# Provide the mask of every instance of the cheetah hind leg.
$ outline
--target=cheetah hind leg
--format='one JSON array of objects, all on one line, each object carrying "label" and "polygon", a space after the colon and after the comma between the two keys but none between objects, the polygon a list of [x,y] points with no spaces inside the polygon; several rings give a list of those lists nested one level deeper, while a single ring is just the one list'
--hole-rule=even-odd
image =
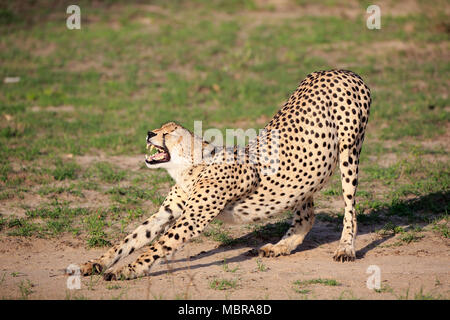
[{"label": "cheetah hind leg", "polygon": [[296,205],[293,210],[294,216],[290,227],[281,240],[276,244],[272,244],[270,243],[263,246],[259,250],[259,256],[266,257],[276,257],[282,255],[288,255],[302,243],[305,237],[312,227],[314,222],[314,211],[313,198],[309,197],[305,202],[301,202]]},{"label": "cheetah hind leg", "polygon": [[358,180],[358,174],[359,154],[360,148],[355,147],[348,151],[340,152],[340,165],[341,177],[345,206],[343,224],[343,228],[339,245],[334,254],[333,259],[339,262],[353,261],[356,259],[355,248],[355,239],[357,231],[357,223],[355,205],[355,197]]}]

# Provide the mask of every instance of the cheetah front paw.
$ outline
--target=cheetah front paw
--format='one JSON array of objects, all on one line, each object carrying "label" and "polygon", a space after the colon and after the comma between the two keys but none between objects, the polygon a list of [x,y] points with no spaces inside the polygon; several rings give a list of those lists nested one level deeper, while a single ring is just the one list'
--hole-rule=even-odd
[{"label": "cheetah front paw", "polygon": [[97,262],[93,261],[88,261],[80,266],[80,274],[83,276],[87,276],[95,274],[100,274],[103,270],[103,266]]},{"label": "cheetah front paw", "polygon": [[133,279],[137,277],[136,274],[128,267],[126,266],[119,269],[114,270],[114,269],[107,269],[103,275],[103,279],[106,281],[124,280],[128,280]]},{"label": "cheetah front paw", "polygon": [[354,247],[350,246],[339,245],[339,246],[335,252],[333,258],[335,261],[339,262],[354,261],[356,258]]},{"label": "cheetah front paw", "polygon": [[290,251],[287,246],[282,244],[278,244],[274,245],[269,243],[263,246],[259,249],[259,256],[262,257],[276,257],[282,255],[287,255],[291,252]]},{"label": "cheetah front paw", "polygon": [[[113,281],[117,280],[117,273],[110,271],[108,271],[103,274],[103,279],[106,281]],[[120,281],[120,278],[119,279]]]}]

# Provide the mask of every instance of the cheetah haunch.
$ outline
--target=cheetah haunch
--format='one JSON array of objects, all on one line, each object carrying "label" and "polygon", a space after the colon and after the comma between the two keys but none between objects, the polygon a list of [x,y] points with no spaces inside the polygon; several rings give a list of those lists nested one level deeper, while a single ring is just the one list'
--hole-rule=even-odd
[{"label": "cheetah haunch", "polygon": [[[219,149],[172,122],[148,133],[147,146],[153,153],[144,160],[149,168],[165,168],[176,182],[157,213],[153,215],[122,241],[111,248],[99,258],[81,265],[81,274],[86,275],[103,271],[105,280],[134,278],[147,275],[155,262],[172,253],[188,240],[200,234],[213,218],[245,222],[260,221],[288,210],[294,212],[290,228],[278,243],[265,245],[259,249],[260,255],[269,256],[287,255],[299,245],[310,230],[314,221],[313,195],[329,180],[339,160],[345,206],[344,223],[340,244],[334,254],[334,261],[351,261],[355,259],[354,242],[357,230],[355,206],[355,196],[358,180],[359,157],[368,119],[371,100],[370,91],[361,78],[351,71],[339,70],[314,72],[306,77],[288,100],[259,135],[244,148]],[[119,260],[154,240],[153,244],[132,263],[120,268],[113,267]],[[201,153],[196,155],[194,145],[200,145]]]}]

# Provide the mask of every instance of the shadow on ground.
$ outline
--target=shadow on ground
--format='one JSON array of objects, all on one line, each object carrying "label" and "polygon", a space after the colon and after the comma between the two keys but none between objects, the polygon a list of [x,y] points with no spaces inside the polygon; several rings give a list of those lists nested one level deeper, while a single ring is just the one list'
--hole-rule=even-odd
[{"label": "shadow on ground", "polygon": [[[373,233],[383,227],[386,223],[407,224],[413,223],[427,225],[449,210],[450,191],[443,191],[405,200],[392,200],[390,204],[358,215],[359,235]],[[289,219],[269,224],[264,226],[235,239],[231,245],[221,245],[217,248],[204,252],[188,258],[168,261],[163,262],[168,265],[171,272],[196,269],[216,265],[223,265],[223,259],[208,263],[191,265],[187,267],[171,268],[171,263],[194,261],[231,249],[247,248],[249,243],[257,247],[269,242],[276,243],[289,228]],[[316,214],[316,224],[300,246],[293,253],[314,249],[324,244],[331,243],[339,240],[342,228],[342,217],[326,213]],[[368,252],[395,236],[391,234],[373,241],[356,252],[357,259],[362,259]],[[227,259],[227,263],[242,262],[257,256],[257,249],[252,249],[248,251]],[[166,273],[168,271],[158,271],[149,275],[154,276]],[[326,236],[320,238],[322,231]]]}]

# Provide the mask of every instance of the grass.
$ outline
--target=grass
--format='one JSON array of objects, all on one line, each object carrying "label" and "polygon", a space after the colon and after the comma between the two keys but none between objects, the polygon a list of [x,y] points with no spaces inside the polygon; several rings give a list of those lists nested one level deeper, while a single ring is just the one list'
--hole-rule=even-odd
[{"label": "grass", "polygon": [[85,175],[90,176],[88,177],[97,176],[100,181],[108,183],[117,183],[123,180],[126,176],[126,171],[118,169],[113,165],[107,162],[96,162]]},{"label": "grass", "polygon": [[65,300],[89,300],[89,298],[82,294],[77,293],[73,293],[73,292],[68,290],[66,293]]},{"label": "grass", "polygon": [[33,290],[32,289],[34,285],[32,284],[30,280],[26,279],[28,280],[22,280],[18,286],[19,286],[19,289],[22,301],[23,300],[28,300],[29,296],[33,293]]},{"label": "grass", "polygon": [[450,237],[449,224],[449,216],[447,212],[446,214],[440,217],[435,218],[432,222],[432,230],[436,232],[445,238],[449,238]]},{"label": "grass", "polygon": [[385,247],[396,246],[400,246],[404,244],[409,244],[413,242],[416,242],[425,237],[426,236],[420,233],[425,229],[419,226],[412,226],[414,227],[409,226],[405,228],[394,224],[391,222],[389,222],[384,225],[384,227],[376,231],[379,235],[384,236],[394,236],[398,235],[398,241],[392,244],[388,245],[382,245]]},{"label": "grass", "polygon": [[339,300],[358,300],[360,299],[356,297],[352,290],[343,290],[339,296],[336,298]]},{"label": "grass", "polygon": [[423,238],[424,236],[425,235],[420,235],[416,233],[418,232],[407,232],[409,233],[405,233],[399,238],[400,240],[401,241],[406,243],[409,244],[412,242],[416,242]]},{"label": "grass", "polygon": [[36,233],[38,233],[41,229],[38,225],[28,221],[24,219],[16,218],[11,218],[8,224],[8,227],[13,229],[9,231],[8,230],[7,235],[12,236],[30,236]]},{"label": "grass", "polygon": [[440,295],[436,295],[430,292],[428,293],[424,292],[424,289],[421,287],[419,291],[414,296],[414,300],[440,300],[444,298]]},{"label": "grass", "polygon": [[380,293],[394,293],[393,288],[391,287],[387,284],[382,284],[380,288],[381,289],[374,289],[375,292]]},{"label": "grass", "polygon": [[[436,221],[440,220],[439,217],[445,217],[445,213],[448,210],[450,195],[447,190],[428,193],[424,192],[412,198],[404,199],[395,191],[388,192],[386,196],[387,200],[383,201],[379,200],[366,200],[360,201],[356,204],[357,218],[358,222],[366,225],[377,226],[383,222],[385,226],[377,231],[380,235],[395,234],[402,232],[402,228],[393,224],[392,219],[400,219],[403,223],[408,224],[421,222],[422,223],[429,223],[433,224],[436,230],[441,230],[445,236],[448,225],[444,223],[438,225]],[[331,223],[339,227],[342,225],[343,214],[339,212],[334,214],[322,213],[316,215],[316,219]],[[438,187],[432,190],[436,190],[440,187]]]},{"label": "grass", "polygon": [[274,223],[270,223],[265,225],[256,224],[249,227],[252,229],[251,236],[252,237],[260,239],[266,241],[272,240],[274,238],[279,238],[283,236],[290,227],[290,222],[285,220],[290,218],[292,214],[288,214],[285,218],[282,218]]},{"label": "grass", "polygon": [[104,229],[106,223],[104,219],[104,213],[100,212],[86,217],[83,221],[88,234],[87,243],[89,247],[101,247],[108,246],[111,244],[106,238],[107,236]]},{"label": "grass", "polygon": [[[246,18],[232,16],[228,21],[203,19],[169,19],[152,15],[153,22],[160,27],[156,33],[137,23],[128,23],[124,17],[122,28],[115,30],[107,27],[108,19],[95,23],[81,32],[65,32],[53,24],[45,25],[44,32],[34,28],[20,36],[26,39],[41,39],[41,47],[53,42],[58,45],[47,55],[34,55],[13,41],[14,33],[7,35],[3,42],[11,45],[10,49],[2,53],[2,60],[9,62],[3,66],[3,73],[22,75],[23,82],[9,86],[3,100],[2,112],[15,116],[13,122],[4,129],[4,139],[19,141],[19,146],[8,152],[19,157],[32,157],[45,147],[49,153],[85,153],[94,148],[114,153],[138,152],[142,150],[141,138],[147,129],[169,119],[183,119],[183,123],[191,127],[193,119],[198,119],[208,104],[216,106],[215,113],[208,112],[208,124],[224,119],[229,123],[244,118],[254,120],[262,114],[270,115],[304,75],[312,70],[329,67],[326,61],[305,52],[306,47],[319,50],[325,43],[330,45],[344,41],[354,42],[347,50],[350,54],[358,49],[358,45],[393,39],[397,36],[402,40],[429,41],[442,41],[446,38],[433,38],[439,34],[428,31],[430,22],[422,14],[410,18],[422,32],[413,36],[402,32],[389,33],[390,29],[400,30],[409,21],[391,16],[385,23],[386,32],[378,33],[360,29],[360,24],[337,17],[306,17],[301,21],[285,19],[275,21],[270,29],[263,25],[252,26]],[[436,107],[425,115],[431,124],[446,120],[443,109],[445,99],[440,98],[430,102],[433,92],[442,89],[438,78],[434,80],[428,96],[421,93],[387,95],[392,82],[401,79],[408,70],[402,63],[395,64],[382,75],[372,71],[374,62],[368,59],[360,61],[352,55],[354,67],[381,88],[377,92],[378,106],[373,117],[387,122],[390,134],[396,137],[421,134],[409,129],[420,127],[426,133],[431,133],[433,129],[415,124],[408,126],[395,126],[389,106],[414,101],[407,116],[424,117],[421,102],[426,109],[431,103]],[[418,66],[419,73],[410,76],[412,81],[435,74],[436,70],[445,70],[445,65],[437,63]],[[30,112],[32,104],[40,106],[73,106],[73,111]],[[144,63],[148,57],[138,50],[146,47],[160,60],[158,64]],[[36,144],[32,152],[25,153],[24,146],[20,145],[19,138],[33,139]],[[154,105],[153,116],[148,120],[138,116],[147,103]],[[78,55],[70,59],[61,47],[70,48],[76,45],[79,51]],[[92,68],[85,69],[81,66],[89,57],[95,62]],[[244,45],[238,44],[237,39],[242,31],[247,35]],[[105,14],[86,6],[85,10],[94,16]],[[149,13],[136,11],[134,15],[145,19]],[[118,117],[117,112],[126,105],[128,110]],[[274,54],[280,49],[285,49],[285,57]],[[197,14],[190,9],[183,14],[187,17]],[[177,74],[177,69],[187,68],[188,73]],[[143,85],[149,86],[160,90],[142,90]],[[205,88],[200,95],[192,95],[200,88]],[[74,173],[72,169],[66,176],[63,169],[62,179]],[[64,124],[64,135],[60,134],[63,127],[62,121],[72,119]],[[35,139],[36,133],[45,134],[41,139]],[[234,78],[238,72],[240,77],[239,84]],[[204,46],[197,46],[198,41],[209,44]],[[14,129],[21,123],[23,130]],[[102,113],[91,112],[94,107]],[[181,106],[199,106],[189,109]],[[100,125],[103,133],[97,134]],[[107,68],[112,73],[105,76]],[[180,25],[173,29],[175,21]],[[27,64],[19,65],[28,58]],[[439,76],[445,80],[445,73]],[[25,111],[21,116],[18,110]],[[71,64],[79,65],[78,69]]]},{"label": "grass", "polygon": [[318,279],[302,280],[298,280],[294,282],[294,285],[301,286],[306,286],[310,285],[319,284],[327,286],[339,286],[340,284],[337,280],[333,279],[328,279],[316,278]]},{"label": "grass", "polygon": [[77,178],[79,170],[80,170],[80,166],[73,162],[69,161],[64,161],[58,158],[55,162],[55,167],[51,172],[51,173],[55,180],[59,180],[59,181],[68,179],[69,180],[73,180]]},{"label": "grass", "polygon": [[257,270],[261,272],[266,272],[268,269],[263,263],[261,259],[258,258],[256,261],[257,265]]},{"label": "grass", "polygon": [[388,235],[392,234],[395,235],[400,233],[404,233],[405,231],[403,227],[394,225],[392,222],[389,222],[385,224],[383,228],[377,231],[378,234],[383,235]]},{"label": "grass", "polygon": [[141,203],[144,200],[149,200],[155,204],[160,205],[163,200],[159,194],[155,189],[144,189],[134,186],[127,187],[114,187],[107,191],[107,194],[111,195],[111,199],[116,202],[120,204],[127,205],[133,205]]},{"label": "grass", "polygon": [[215,220],[213,221],[212,221],[208,228],[208,229],[203,232],[203,235],[215,241],[219,242],[223,245],[231,245],[235,244],[235,239],[234,239],[230,236],[228,231],[224,230],[223,229],[223,222],[219,220]]},{"label": "grass", "polygon": [[310,289],[306,289],[294,288],[294,291],[297,293],[302,294],[306,294],[311,293],[311,290]]},{"label": "grass", "polygon": [[97,275],[90,275],[87,279],[87,281],[83,281],[83,283],[89,291],[94,291],[95,289],[94,287],[101,281],[102,277]]},{"label": "grass", "polygon": [[228,263],[226,263],[226,259],[224,259],[223,264],[223,270],[226,272],[235,273],[238,269],[239,271],[239,266],[233,267],[235,268],[230,268],[230,267]]},{"label": "grass", "polygon": [[[54,183],[37,185],[35,193],[48,201],[33,206],[23,205],[24,214],[20,218],[14,215],[0,216],[0,230],[5,230],[9,236],[24,236],[52,237],[65,233],[85,236],[87,247],[101,247],[110,245],[109,238],[125,233],[125,227],[134,221],[141,219],[148,210],[150,201],[150,207],[160,205],[163,199],[157,187],[161,185],[167,185],[171,180],[157,172],[140,172],[127,175],[129,186],[111,186],[110,184],[119,182],[119,177],[124,177],[124,171],[115,172],[116,167],[102,164],[86,169],[79,167],[76,180],[62,181],[54,179]],[[86,199],[86,194],[93,192],[110,198],[101,207],[78,207],[77,203],[82,199]],[[7,190],[13,195],[3,198],[12,201],[17,197],[12,190]],[[102,168],[104,175],[98,174],[98,168]]]},{"label": "grass", "polygon": [[233,289],[237,287],[237,280],[219,279],[216,278],[209,282],[209,286],[211,289],[218,290],[228,290]]},{"label": "grass", "polygon": [[[73,222],[76,217],[82,216],[88,214],[89,210],[85,208],[70,208],[66,204],[57,201],[34,209],[30,209],[25,212],[26,218],[18,218],[10,217],[8,224],[9,229],[13,229],[8,233],[12,235],[29,236],[35,234],[42,237],[59,235],[64,232],[72,232],[76,229],[73,228]],[[36,218],[45,222],[42,223],[35,223]]]},{"label": "grass", "polygon": [[40,188],[37,192],[39,195],[44,196],[48,196],[54,198],[56,198],[62,194],[66,193],[67,194],[76,196],[80,198],[84,198],[85,196],[80,187],[74,184],[69,185],[71,186],[51,186],[45,185]]},{"label": "grass", "polygon": [[106,289],[111,290],[116,290],[121,288],[121,286],[116,284],[114,285],[110,285],[106,286]]},{"label": "grass", "polygon": [[411,299],[416,300],[439,300],[446,299],[439,294],[435,294],[431,292],[426,293],[423,288],[424,287],[421,287],[418,292],[415,293],[413,297],[410,297],[410,288],[407,288],[404,295],[401,294],[396,296],[398,300],[407,300]]},{"label": "grass", "polygon": [[304,295],[306,295],[312,292],[312,290],[308,288],[307,287],[311,285],[315,285],[319,284],[325,286],[332,286],[332,287],[342,285],[336,280],[332,279],[328,279],[316,278],[318,279],[302,280],[297,280],[293,282],[294,287],[293,285],[292,289],[297,293]]}]

